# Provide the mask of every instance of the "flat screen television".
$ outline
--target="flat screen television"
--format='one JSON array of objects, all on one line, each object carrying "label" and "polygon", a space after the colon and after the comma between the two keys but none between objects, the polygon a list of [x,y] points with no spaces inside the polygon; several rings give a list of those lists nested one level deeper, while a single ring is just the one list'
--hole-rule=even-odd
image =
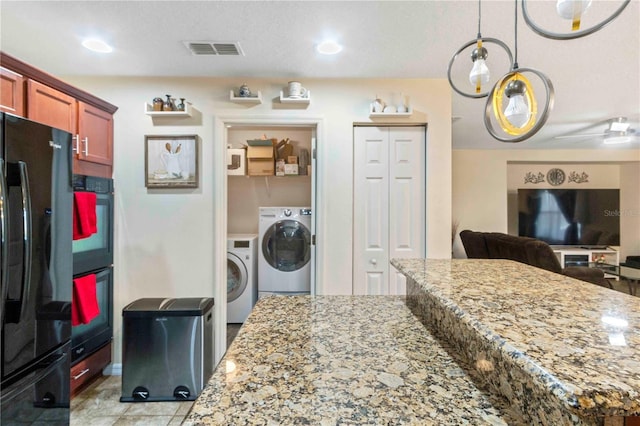
[{"label": "flat screen television", "polygon": [[620,189],[518,189],[518,231],[520,236],[533,237],[544,241],[551,245],[571,245],[595,248],[620,245]]}]

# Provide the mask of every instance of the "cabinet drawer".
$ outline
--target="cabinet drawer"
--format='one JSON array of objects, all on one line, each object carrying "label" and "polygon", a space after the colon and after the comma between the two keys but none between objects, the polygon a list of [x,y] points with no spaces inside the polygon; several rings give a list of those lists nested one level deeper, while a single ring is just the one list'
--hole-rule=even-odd
[{"label": "cabinet drawer", "polygon": [[71,380],[71,395],[74,396],[82,389],[82,387],[90,382],[97,376],[101,374],[103,368],[107,366],[111,361],[111,342],[101,348],[93,354],[71,367],[70,382]]}]

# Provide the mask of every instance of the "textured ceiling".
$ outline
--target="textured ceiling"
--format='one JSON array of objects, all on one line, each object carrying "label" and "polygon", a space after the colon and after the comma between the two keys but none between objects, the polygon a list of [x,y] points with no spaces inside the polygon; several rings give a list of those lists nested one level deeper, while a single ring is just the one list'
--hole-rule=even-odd
[{"label": "textured ceiling", "polygon": [[[477,32],[478,6],[477,1],[256,1],[2,1],[0,5],[0,49],[56,76],[171,76],[319,78],[445,78],[448,60],[460,46],[474,38]],[[482,122],[485,100],[472,100],[453,93],[453,143],[455,148],[515,148],[538,149],[567,148],[603,148],[601,137],[556,139],[552,136],[582,133],[598,133],[606,128],[606,119],[626,115],[637,129],[640,119],[640,0],[633,0],[622,14],[603,30],[581,39],[557,41],[540,37],[527,27],[519,13],[518,60],[520,66],[540,70],[550,78],[556,90],[555,106],[545,127],[531,139],[517,144],[503,144],[490,137]],[[482,4],[482,36],[499,38],[514,49],[514,1],[484,0]],[[192,56],[183,43],[189,40],[207,40],[240,43],[244,56]],[[114,53],[99,56],[80,47],[81,38],[98,34],[114,46]],[[321,56],[314,51],[314,45],[325,36],[332,36],[344,44],[344,52],[335,56]],[[612,10],[620,1],[594,1],[590,13],[595,19],[602,10]],[[555,1],[538,0],[531,9],[547,7],[554,9]],[[624,147],[639,148],[637,141]],[[588,26],[590,15],[585,15],[584,24]]]}]

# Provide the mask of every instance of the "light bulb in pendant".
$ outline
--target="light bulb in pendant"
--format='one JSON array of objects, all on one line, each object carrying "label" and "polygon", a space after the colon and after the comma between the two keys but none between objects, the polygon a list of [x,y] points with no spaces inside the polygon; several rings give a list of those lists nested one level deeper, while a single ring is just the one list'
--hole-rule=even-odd
[{"label": "light bulb in pendant", "polygon": [[574,31],[579,30],[580,26],[581,17],[591,5],[592,0],[558,0],[556,6],[557,13],[561,18],[572,21],[572,30]]},{"label": "light bulb in pendant", "polygon": [[528,122],[531,116],[531,112],[524,96],[526,89],[525,84],[518,80],[514,80],[509,82],[504,92],[509,99],[509,102],[504,112],[505,118],[514,126],[520,128],[524,127]]},{"label": "light bulb in pendant", "polygon": [[480,41],[477,48],[472,51],[471,58],[473,62],[473,67],[469,75],[470,84],[476,87],[476,92],[479,93],[482,84],[487,84],[490,79],[490,73],[486,64],[486,60],[488,53],[486,49],[482,46]]}]

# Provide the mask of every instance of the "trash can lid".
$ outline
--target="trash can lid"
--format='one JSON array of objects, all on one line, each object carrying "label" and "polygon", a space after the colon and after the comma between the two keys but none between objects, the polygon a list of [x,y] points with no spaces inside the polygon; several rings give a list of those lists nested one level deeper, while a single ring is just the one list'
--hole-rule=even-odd
[{"label": "trash can lid", "polygon": [[172,316],[200,316],[211,309],[214,305],[214,298],[141,298],[129,304],[123,308],[123,316],[128,317]]}]

